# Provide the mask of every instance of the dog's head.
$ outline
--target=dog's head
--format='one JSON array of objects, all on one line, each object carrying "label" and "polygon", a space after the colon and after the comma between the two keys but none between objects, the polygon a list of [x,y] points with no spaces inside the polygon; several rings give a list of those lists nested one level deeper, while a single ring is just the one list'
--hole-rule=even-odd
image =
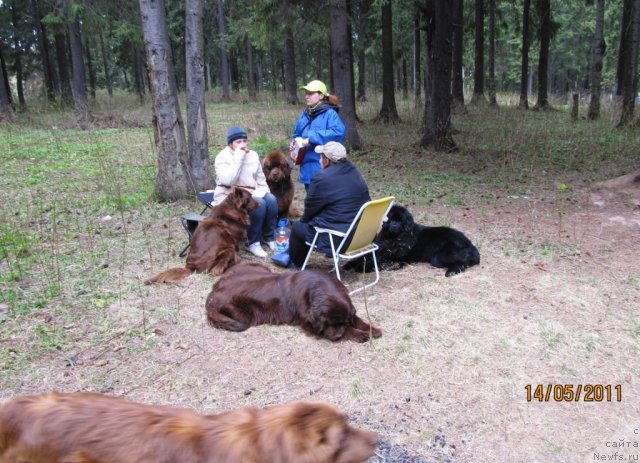
[{"label": "dog's head", "polygon": [[236,209],[249,211],[257,209],[259,205],[253,198],[251,193],[247,190],[243,188],[239,187],[232,187],[231,191],[225,200],[231,203]]},{"label": "dog's head", "polygon": [[381,228],[381,234],[386,237],[394,237],[404,233],[412,231],[415,224],[413,217],[409,211],[404,206],[394,205],[390,209],[386,219]]},{"label": "dog's head", "polygon": [[357,429],[348,424],[346,416],[331,406],[320,403],[298,402],[289,404],[277,405],[264,409],[262,421],[264,428],[260,435],[265,461],[286,461],[328,463],[359,463],[367,461],[373,454],[378,444],[378,437],[373,433]]},{"label": "dog's head", "polygon": [[279,183],[289,180],[291,175],[291,166],[285,155],[281,151],[274,150],[267,154],[263,161],[263,171],[268,182]]}]

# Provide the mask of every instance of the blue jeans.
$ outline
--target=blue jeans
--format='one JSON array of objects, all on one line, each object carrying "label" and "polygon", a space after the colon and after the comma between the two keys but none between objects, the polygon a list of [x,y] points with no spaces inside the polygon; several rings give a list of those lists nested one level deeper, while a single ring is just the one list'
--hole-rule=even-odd
[{"label": "blue jeans", "polygon": [[268,242],[274,240],[274,232],[276,225],[278,209],[277,200],[273,194],[267,193],[264,198],[252,197],[260,206],[256,209],[249,212],[250,224],[247,230],[247,240],[249,244],[262,241]]}]

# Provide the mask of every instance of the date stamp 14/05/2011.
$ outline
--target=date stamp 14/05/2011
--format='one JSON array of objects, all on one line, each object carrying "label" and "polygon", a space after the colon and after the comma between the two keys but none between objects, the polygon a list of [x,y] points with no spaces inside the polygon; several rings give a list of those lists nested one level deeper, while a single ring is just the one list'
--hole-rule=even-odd
[{"label": "date stamp 14/05/2011", "polygon": [[539,385],[525,384],[526,398],[527,402],[535,401],[544,402],[554,401],[557,402],[603,402],[622,401],[622,388],[621,384],[615,385],[591,384],[537,384]]}]

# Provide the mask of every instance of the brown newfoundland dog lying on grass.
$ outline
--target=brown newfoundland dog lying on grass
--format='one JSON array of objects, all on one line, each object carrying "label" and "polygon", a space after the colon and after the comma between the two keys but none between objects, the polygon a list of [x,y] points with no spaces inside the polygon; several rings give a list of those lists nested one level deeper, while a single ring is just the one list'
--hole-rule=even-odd
[{"label": "brown newfoundland dog lying on grass", "polygon": [[180,281],[194,272],[209,273],[216,276],[222,274],[226,269],[240,261],[239,251],[241,242],[246,238],[246,229],[249,223],[249,211],[257,208],[258,204],[247,190],[240,188],[234,187],[226,198],[218,205],[212,209],[210,215],[198,225],[191,239],[189,251],[186,260],[185,268],[171,268],[145,281],[145,284],[163,283]]},{"label": "brown newfoundland dog lying on grass", "polygon": [[290,162],[281,151],[275,150],[268,153],[265,157],[262,164],[267,183],[272,194],[276,197],[278,205],[278,218],[299,217],[301,213],[292,203],[294,197],[295,191],[294,183],[291,177],[292,168]]},{"label": "brown newfoundland dog lying on grass", "polygon": [[100,394],[78,392],[66,394],[52,393],[14,398],[0,408],[0,463],[226,463],[359,463],[367,461],[373,454],[377,445],[375,434],[351,427],[343,414],[326,404],[299,402],[262,408],[247,407],[216,415],[201,415],[188,409],[136,403]]},{"label": "brown newfoundland dog lying on grass", "polygon": [[332,274],[322,270],[309,270],[293,272],[274,273],[268,268],[258,263],[241,263],[228,270],[214,285],[206,301],[207,318],[210,324],[217,328],[238,332],[263,324],[300,326],[307,334],[332,341],[351,340],[358,342],[367,342],[371,334],[375,339],[382,335],[381,330],[359,318],[344,285]]}]

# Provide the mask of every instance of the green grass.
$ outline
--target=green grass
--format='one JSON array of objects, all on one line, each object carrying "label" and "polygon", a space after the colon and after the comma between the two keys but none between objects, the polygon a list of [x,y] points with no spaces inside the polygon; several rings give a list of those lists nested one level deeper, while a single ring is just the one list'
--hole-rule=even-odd
[{"label": "green grass", "polygon": [[[104,310],[112,301],[139,288],[123,274],[128,263],[151,255],[147,228],[159,223],[169,223],[194,204],[165,204],[154,202],[156,156],[152,131],[148,126],[150,110],[119,99],[102,103],[105,110],[121,115],[123,120],[137,120],[133,127],[105,128],[84,131],[66,127],[70,112],[33,112],[0,132],[0,161],[2,165],[0,199],[0,301],[11,306],[9,317],[16,318],[63,305],[69,300],[92,311]],[[393,194],[399,203],[410,206],[483,207],[510,195],[535,195],[554,190],[559,211],[569,209],[583,184],[625,173],[640,162],[640,137],[631,129],[614,129],[606,116],[598,122],[571,122],[566,111],[538,112],[502,107],[498,111],[470,108],[465,115],[454,115],[455,139],[460,149],[453,153],[439,153],[419,148],[421,111],[408,101],[398,102],[402,123],[383,127],[370,122],[379,108],[379,99],[360,105],[358,130],[367,145],[350,155],[367,180],[373,197]],[[209,145],[212,158],[222,147],[227,126],[241,123],[249,133],[251,147],[261,154],[287,145],[294,120],[302,109],[265,98],[250,104],[208,102]],[[577,252],[554,243],[522,243],[520,247],[506,252],[550,258],[559,253]],[[45,325],[38,332],[39,345],[47,349],[57,342],[59,333],[49,333]],[[176,249],[183,236],[169,236],[161,246]],[[627,284],[638,285],[638,277],[630,274]]]}]

